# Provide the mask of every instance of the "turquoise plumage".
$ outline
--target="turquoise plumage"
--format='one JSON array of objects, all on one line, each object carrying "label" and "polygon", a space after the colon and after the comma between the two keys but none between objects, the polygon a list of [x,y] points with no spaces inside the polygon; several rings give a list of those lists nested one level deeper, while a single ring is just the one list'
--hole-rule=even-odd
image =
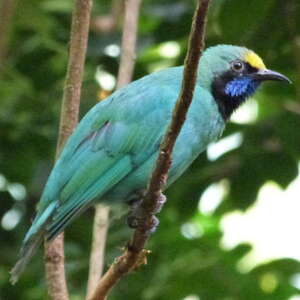
[{"label": "turquoise plumage", "polygon": [[[115,92],[109,97],[92,108],[81,121],[65,146],[51,173],[37,208],[37,214],[23,242],[21,257],[12,272],[12,282],[16,281],[36,249],[44,238],[51,240],[65,228],[73,219],[96,201],[106,200],[108,204],[120,201],[128,201],[136,192],[145,189],[157,158],[160,143],[172,116],[172,112],[180,90],[183,72],[183,67],[174,67],[149,75],[134,82]],[[288,80],[283,75],[266,69],[261,59],[253,51],[240,47],[224,45],[209,48],[200,60],[199,73],[192,104],[185,123],[175,144],[172,164],[167,185],[173,183],[188,167],[200,153],[204,151],[209,143],[216,140],[222,133],[229,115],[256,90],[261,81],[269,79],[276,80]]]}]

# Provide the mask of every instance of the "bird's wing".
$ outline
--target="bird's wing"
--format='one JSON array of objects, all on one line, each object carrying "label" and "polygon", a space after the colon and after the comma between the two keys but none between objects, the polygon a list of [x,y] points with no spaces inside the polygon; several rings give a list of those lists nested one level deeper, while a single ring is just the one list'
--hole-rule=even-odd
[{"label": "bird's wing", "polygon": [[158,149],[160,140],[171,117],[172,101],[166,101],[167,96],[176,98],[176,92],[163,88],[148,88],[140,87],[134,95],[131,89],[120,90],[110,98],[97,105],[83,120],[68,142],[49,179],[39,205],[36,223],[39,225],[47,220],[47,225],[44,230],[48,239],[52,239],[77,215],[90,205],[94,197],[100,197],[151,156]]}]

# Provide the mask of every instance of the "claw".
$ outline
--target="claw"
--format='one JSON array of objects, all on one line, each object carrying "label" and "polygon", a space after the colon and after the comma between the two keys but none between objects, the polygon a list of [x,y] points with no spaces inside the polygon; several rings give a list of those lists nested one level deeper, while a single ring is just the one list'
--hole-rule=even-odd
[{"label": "claw", "polygon": [[131,214],[129,214],[127,218],[127,224],[130,228],[135,229],[138,227],[139,223],[139,222],[138,218]]},{"label": "claw", "polygon": [[166,197],[165,195],[161,193],[159,197],[158,201],[153,213],[156,214],[160,212],[162,208],[166,201]]},{"label": "claw", "polygon": [[159,220],[156,216],[152,216],[151,223],[148,229],[148,232],[151,234],[155,232],[159,224]]}]

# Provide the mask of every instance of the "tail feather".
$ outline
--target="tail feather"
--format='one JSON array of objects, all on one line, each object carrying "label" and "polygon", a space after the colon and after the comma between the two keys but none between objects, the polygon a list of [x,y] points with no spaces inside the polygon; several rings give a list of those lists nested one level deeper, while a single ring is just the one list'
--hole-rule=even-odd
[{"label": "tail feather", "polygon": [[10,272],[11,275],[10,280],[12,284],[15,284],[18,280],[20,276],[23,272],[32,257],[36,252],[41,243],[42,243],[43,239],[44,231],[40,231],[28,239],[22,247],[20,252],[19,255],[19,259],[13,268]]},{"label": "tail feather", "polygon": [[56,202],[52,202],[44,211],[38,213],[34,220],[23,241],[21,249],[19,253],[19,259],[13,268],[10,272],[11,276],[10,280],[12,284],[15,284],[22,273],[26,267],[32,257],[36,252],[38,248],[41,244],[43,242],[43,238],[45,234],[46,229],[45,228],[55,209],[57,204]]}]

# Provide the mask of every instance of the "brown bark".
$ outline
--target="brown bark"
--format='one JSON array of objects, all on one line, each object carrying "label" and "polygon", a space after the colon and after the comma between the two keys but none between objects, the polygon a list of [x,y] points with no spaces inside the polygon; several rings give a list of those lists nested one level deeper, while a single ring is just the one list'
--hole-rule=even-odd
[{"label": "brown bark", "polygon": [[123,255],[119,257],[115,261],[104,275],[98,284],[94,294],[89,300],[104,300],[114,285],[126,274],[135,269],[145,262],[145,256],[148,252],[143,250],[146,242],[149,237],[149,229],[153,228],[154,215],[161,199],[161,192],[167,179],[167,175],[171,164],[171,155],[176,139],[185,120],[187,112],[192,100],[197,75],[198,65],[204,46],[204,37],[206,17],[210,0],[199,0],[197,8],[194,15],[187,56],[185,60],[184,75],[181,91],[174,110],[171,124],[161,145],[160,153],[145,196],[142,202],[141,207],[145,218],[135,231],[127,249]]},{"label": "brown bark", "polygon": [[[125,13],[122,42],[121,49],[122,47],[122,52],[118,75],[117,88],[120,88],[131,81],[135,62],[136,37],[137,33],[139,11],[141,0],[125,0]],[[104,262],[104,250],[106,239],[106,232],[108,228],[107,224],[108,222],[108,216],[109,208],[102,205],[97,205],[95,215],[93,235],[93,244],[91,253],[90,266],[87,294],[87,300],[91,297],[102,274]],[[104,216],[106,220],[106,225],[96,224],[99,223],[100,216]]]},{"label": "brown bark", "polygon": [[[58,157],[66,140],[71,134],[77,123],[79,109],[82,78],[86,53],[90,19],[90,15],[92,4],[92,0],[76,0],[72,18],[72,23],[70,43],[69,58],[61,111],[59,134],[56,157]],[[64,258],[63,233],[50,243],[45,243],[45,266],[48,288],[48,292],[51,299],[56,300],[68,300],[68,295],[67,286],[65,277]]]},{"label": "brown bark", "polygon": [[15,10],[16,2],[15,0],[2,0],[0,3],[0,70],[1,72],[4,65],[7,52],[10,31],[12,23],[12,18]]},{"label": "brown bark", "polygon": [[72,24],[68,65],[66,78],[65,82],[63,99],[60,122],[59,135],[57,150],[58,156],[65,141],[73,131],[78,121],[79,106],[80,100],[82,77],[86,53],[89,29],[90,15],[92,4],[92,0],[76,0],[72,20]]},{"label": "brown bark", "polygon": [[45,253],[44,257],[48,292],[50,299],[57,300],[67,300],[69,299],[66,280],[65,278],[64,255],[64,236],[62,232],[56,239],[49,243],[45,243]]}]

